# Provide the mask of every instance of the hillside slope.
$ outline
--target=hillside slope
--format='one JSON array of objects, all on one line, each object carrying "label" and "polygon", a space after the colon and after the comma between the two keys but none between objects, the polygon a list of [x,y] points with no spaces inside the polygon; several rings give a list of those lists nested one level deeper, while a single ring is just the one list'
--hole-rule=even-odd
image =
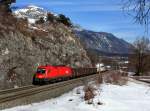
[{"label": "hillside slope", "polygon": [[98,53],[113,54],[127,54],[131,52],[131,47],[133,46],[127,42],[123,40],[118,38],[112,34],[111,33],[101,32],[97,32],[86,30],[75,30],[75,32],[77,36],[80,40],[84,47],[89,50],[97,51]]},{"label": "hillside slope", "polygon": [[[74,67],[86,67],[91,65],[91,63],[89,59],[86,54],[86,52],[83,48],[79,41],[75,36],[72,31],[72,29],[68,27],[61,23],[55,22],[45,21],[44,23],[38,24],[34,24],[29,22],[26,18],[22,17],[16,18],[19,15],[12,15],[7,13],[3,14],[0,13],[0,89],[4,89],[16,87],[21,86],[28,85],[32,83],[32,77],[36,70],[37,66],[42,65],[48,64],[57,65],[63,64]],[[31,10],[32,9],[31,7],[24,10],[30,10],[29,13],[27,14],[31,15],[33,14],[35,10]],[[37,14],[36,11],[35,14]]]}]

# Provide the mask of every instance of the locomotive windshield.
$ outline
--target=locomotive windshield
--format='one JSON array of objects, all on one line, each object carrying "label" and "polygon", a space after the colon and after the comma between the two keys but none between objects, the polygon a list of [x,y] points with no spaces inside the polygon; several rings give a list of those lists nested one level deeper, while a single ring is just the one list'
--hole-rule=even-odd
[{"label": "locomotive windshield", "polygon": [[41,68],[37,69],[37,73],[39,73],[43,74],[47,71],[44,69],[39,69]]}]

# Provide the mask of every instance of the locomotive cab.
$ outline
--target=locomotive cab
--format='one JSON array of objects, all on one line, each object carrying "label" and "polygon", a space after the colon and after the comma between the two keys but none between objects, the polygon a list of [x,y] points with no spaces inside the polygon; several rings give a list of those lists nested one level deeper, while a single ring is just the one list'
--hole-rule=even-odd
[{"label": "locomotive cab", "polygon": [[45,80],[47,73],[48,71],[49,73],[49,70],[47,66],[39,66],[37,69],[36,73],[34,74],[32,84],[36,85],[37,84],[41,84],[47,81],[45,81]]},{"label": "locomotive cab", "polygon": [[44,78],[46,74],[46,69],[42,68],[38,68],[36,73],[36,77],[39,78]]}]

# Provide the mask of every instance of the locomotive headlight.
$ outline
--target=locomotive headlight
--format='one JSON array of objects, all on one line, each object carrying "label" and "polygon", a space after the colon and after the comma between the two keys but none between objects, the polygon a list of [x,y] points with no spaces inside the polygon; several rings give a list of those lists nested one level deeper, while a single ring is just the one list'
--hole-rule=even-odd
[{"label": "locomotive headlight", "polygon": [[37,77],[41,79],[42,77],[43,79],[43,75],[38,75]]},{"label": "locomotive headlight", "polygon": [[70,71],[66,71],[67,75],[69,72]]}]

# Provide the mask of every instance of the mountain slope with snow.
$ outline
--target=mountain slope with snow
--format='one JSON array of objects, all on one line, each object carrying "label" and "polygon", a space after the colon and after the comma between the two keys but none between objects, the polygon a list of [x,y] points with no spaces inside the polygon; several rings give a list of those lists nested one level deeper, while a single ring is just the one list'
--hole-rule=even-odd
[{"label": "mountain slope with snow", "polygon": [[96,32],[88,30],[75,30],[76,35],[78,36],[82,43],[85,48],[89,50],[93,50],[98,52],[101,53],[119,54],[127,54],[131,52],[131,48],[132,48],[131,44],[130,44],[127,42],[123,40],[118,38],[112,34],[111,33],[101,32]]},{"label": "mountain slope with snow", "polygon": [[24,8],[20,9],[19,9],[13,12],[16,17],[21,18],[27,18],[30,23],[35,23],[35,21],[41,18],[42,16],[45,20],[47,15],[47,11],[46,11],[42,8],[37,6],[31,5],[28,6]]},{"label": "mountain slope with snow", "polygon": [[[103,32],[96,32],[88,30],[85,30],[80,27],[76,26],[75,28],[74,26],[75,33],[79,38],[83,46],[87,49],[95,51],[99,53],[111,53],[128,54],[130,51],[131,44],[130,44],[123,40],[118,38],[113,35],[109,33]],[[33,24],[42,17],[46,22],[48,12],[46,11],[42,8],[37,6],[31,5],[21,9],[17,10],[13,12],[16,17],[23,18],[27,18],[29,22],[29,23]],[[51,14],[55,16],[56,18],[60,17],[56,14],[51,12]]]},{"label": "mountain slope with snow", "polygon": [[34,5],[30,5],[28,6],[23,8],[13,11],[13,14],[18,18],[27,18],[30,24],[31,23],[35,23],[35,21],[39,20],[41,17],[44,18],[45,22],[47,18],[47,14],[49,13],[56,17],[58,17],[58,15],[52,12],[49,12],[42,8]]}]

